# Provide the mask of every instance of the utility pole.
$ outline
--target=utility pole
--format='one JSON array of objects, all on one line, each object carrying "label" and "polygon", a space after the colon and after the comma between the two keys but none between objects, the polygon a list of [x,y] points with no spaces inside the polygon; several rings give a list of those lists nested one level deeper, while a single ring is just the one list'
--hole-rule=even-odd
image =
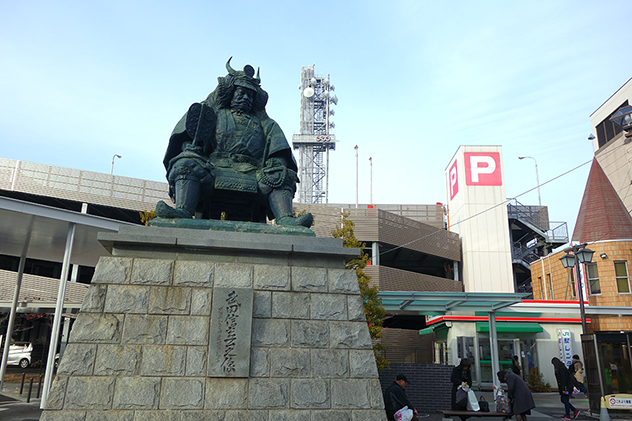
[{"label": "utility pole", "polygon": [[358,159],[358,145],[355,145],[354,150],[355,148],[356,156],[356,203],[355,207],[358,208],[358,192],[359,186]]},{"label": "utility pole", "polygon": [[371,206],[373,204],[372,189],[372,157],[369,158],[370,164],[370,202]]}]

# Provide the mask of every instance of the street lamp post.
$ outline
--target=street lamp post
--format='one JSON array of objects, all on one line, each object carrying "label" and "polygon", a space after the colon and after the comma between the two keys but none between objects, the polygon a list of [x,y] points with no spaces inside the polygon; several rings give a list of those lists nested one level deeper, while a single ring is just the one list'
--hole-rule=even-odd
[{"label": "street lamp post", "polygon": [[[585,315],[583,286],[581,281],[579,267],[579,263],[587,264],[591,262],[594,251],[586,248],[586,243],[573,246],[569,249],[565,250],[567,254],[560,259],[565,269],[571,269],[575,268],[575,278],[577,281],[580,310],[582,325],[582,334],[587,334],[586,315]],[[568,253],[572,251],[572,255]]]},{"label": "street lamp post", "polygon": [[372,181],[372,157],[369,158],[370,164],[370,202],[371,206],[373,204],[373,200],[372,189],[373,188]]},{"label": "street lamp post", "polygon": [[356,202],[355,207],[358,208],[358,190],[359,186],[358,167],[358,145],[355,145],[354,150],[355,148],[356,160]]},{"label": "street lamp post", "polygon": [[117,154],[115,154],[115,156],[114,154],[112,158],[111,171],[111,175],[113,175],[113,170],[114,162],[115,158],[122,158],[122,156]]},{"label": "street lamp post", "polygon": [[517,157],[521,160],[526,158],[533,159],[535,164],[536,181],[538,194],[539,206],[542,207],[541,201],[540,188],[539,177],[538,170],[537,161],[535,158],[528,156],[520,156],[522,157]]}]

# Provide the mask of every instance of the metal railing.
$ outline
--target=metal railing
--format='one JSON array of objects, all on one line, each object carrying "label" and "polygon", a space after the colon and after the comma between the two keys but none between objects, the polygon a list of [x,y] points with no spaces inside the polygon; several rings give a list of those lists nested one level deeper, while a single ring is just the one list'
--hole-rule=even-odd
[{"label": "metal railing", "polygon": [[528,247],[524,244],[518,242],[514,242],[512,249],[512,256],[514,260],[520,260],[529,265],[540,258],[536,251],[537,249],[537,244],[531,247]]},{"label": "metal railing", "polygon": [[517,241],[512,244],[512,259],[520,261],[527,266],[536,261],[541,257],[538,253],[538,248],[542,246],[542,242],[552,245],[567,243],[569,238],[567,222],[548,221],[548,211],[547,207],[541,206],[533,206],[523,205],[515,199],[511,199],[507,205],[508,215],[510,219],[514,219],[519,221],[533,232],[533,238],[540,238],[540,240],[531,239],[529,242]]},{"label": "metal railing", "polygon": [[542,231],[546,231],[549,229],[548,210],[547,206],[536,206],[524,205],[517,201],[517,199],[511,199],[507,205],[507,209],[509,218],[518,219],[529,223]]},{"label": "metal railing", "polygon": [[170,203],[167,183],[153,181],[54,166],[10,159],[0,158],[0,189],[24,193],[58,198],[107,206],[141,211],[152,209],[159,200],[164,200]]},{"label": "metal railing", "polygon": [[549,240],[557,243],[561,242],[562,243],[568,242],[569,238],[567,223],[565,222],[549,221],[549,225],[551,228],[546,231],[547,236]]},{"label": "metal railing", "polygon": [[540,235],[544,237],[546,242],[563,243],[568,242],[568,230],[566,222],[553,221],[549,221],[548,216],[548,208],[545,206],[537,206],[523,205],[515,199],[511,199],[507,205],[508,217],[511,219],[516,219],[526,223],[538,230]]}]

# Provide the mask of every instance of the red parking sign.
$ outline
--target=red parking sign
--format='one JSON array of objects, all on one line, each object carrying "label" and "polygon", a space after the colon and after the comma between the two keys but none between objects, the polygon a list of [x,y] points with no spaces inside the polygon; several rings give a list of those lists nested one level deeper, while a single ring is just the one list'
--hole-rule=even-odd
[{"label": "red parking sign", "polygon": [[466,179],[466,185],[471,186],[498,186],[502,185],[502,177],[501,170],[500,153],[496,152],[464,152]]}]

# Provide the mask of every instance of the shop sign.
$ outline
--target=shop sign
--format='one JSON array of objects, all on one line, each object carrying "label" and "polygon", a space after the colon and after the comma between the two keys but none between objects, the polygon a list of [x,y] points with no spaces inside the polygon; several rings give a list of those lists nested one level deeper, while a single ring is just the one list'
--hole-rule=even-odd
[{"label": "shop sign", "polygon": [[560,359],[568,368],[572,363],[572,354],[571,334],[570,330],[564,329],[557,329],[558,344],[560,353]]},{"label": "shop sign", "polygon": [[425,316],[426,320],[426,325],[427,325],[433,322],[438,319],[443,317],[444,316],[434,315],[427,315]]},{"label": "shop sign", "polygon": [[617,394],[613,395],[607,395],[605,396],[608,408],[613,409],[632,409],[632,395],[628,394]]}]

